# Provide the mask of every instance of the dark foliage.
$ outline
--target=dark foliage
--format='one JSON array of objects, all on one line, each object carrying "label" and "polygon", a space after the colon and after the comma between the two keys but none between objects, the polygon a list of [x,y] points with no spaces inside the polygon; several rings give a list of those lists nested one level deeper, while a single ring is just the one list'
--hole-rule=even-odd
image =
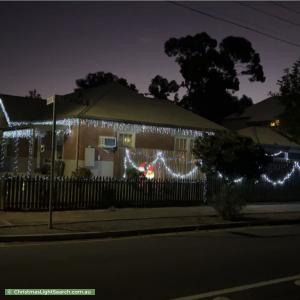
[{"label": "dark foliage", "polygon": [[244,38],[230,36],[226,38],[218,45],[217,41],[204,32],[192,36],[188,36],[180,38],[171,38],[165,44],[165,53],[170,57],[175,57],[175,61],[179,64],[181,74],[184,79],[183,86],[187,89],[187,93],[183,98],[181,103],[184,107],[193,111],[211,120],[219,122],[231,113],[238,112],[244,108],[245,100],[239,106],[239,99],[232,94],[240,89],[238,76],[243,75],[247,75],[250,81],[257,81],[264,82],[265,78],[260,60],[259,54],[255,52],[250,42]]},{"label": "dark foliage", "polygon": [[42,99],[41,95],[38,93],[36,89],[31,90],[29,91],[27,96],[25,96],[26,98],[37,99]]},{"label": "dark foliage", "polygon": [[242,191],[238,186],[230,185],[224,185],[219,193],[215,194],[212,198],[211,203],[215,209],[224,220],[235,221],[239,219],[242,215],[242,211],[246,203],[244,196],[246,195]]},{"label": "dark foliage", "polygon": [[234,132],[224,131],[222,132],[218,132],[214,135],[206,135],[197,139],[194,146],[193,153],[197,159],[202,160],[202,166],[200,166],[202,171],[208,174],[218,174],[219,171],[222,174],[229,184],[232,184],[234,179],[241,177],[243,177],[251,181],[259,179],[260,175],[264,173],[268,164],[272,161],[271,157],[265,155],[264,149],[260,146],[254,143],[252,139],[241,136]]},{"label": "dark foliage", "polygon": [[[150,94],[156,98],[161,99],[169,100],[170,95],[178,92],[180,86],[179,86],[175,80],[169,81],[165,78],[159,75],[156,75],[152,80],[150,85],[148,89]],[[177,100],[178,96],[176,93],[174,96],[175,100],[176,98]]]},{"label": "dark foliage", "polygon": [[95,73],[89,73],[85,78],[76,80],[76,84],[78,88],[76,90],[86,89],[101,86],[106,84],[109,83],[115,82],[120,84],[131,89],[132,90],[137,91],[136,85],[128,83],[126,79],[119,77],[116,75],[112,73],[108,72],[109,73],[101,72],[97,72]]},{"label": "dark foliage", "polygon": [[279,87],[279,93],[274,95],[282,96],[281,101],[285,108],[284,113],[280,116],[281,122],[281,127],[285,129],[289,133],[296,138],[300,139],[300,59],[298,59],[293,65],[291,69],[288,68],[284,70],[284,74],[280,80],[278,80],[277,84]]}]

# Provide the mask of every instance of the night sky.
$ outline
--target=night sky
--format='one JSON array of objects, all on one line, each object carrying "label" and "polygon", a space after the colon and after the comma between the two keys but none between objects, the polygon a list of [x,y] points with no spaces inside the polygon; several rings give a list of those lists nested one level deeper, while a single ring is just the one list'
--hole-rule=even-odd
[{"label": "night sky", "polygon": [[[171,37],[180,37],[205,31],[212,37],[220,41],[228,35],[243,36],[251,41],[255,49],[259,52],[267,79],[265,83],[250,83],[246,80],[241,80],[240,94],[247,94],[256,102],[266,98],[270,90],[276,91],[276,82],[281,76],[284,68],[290,66],[300,55],[300,48],[285,44],[232,25],[223,23],[173,5],[166,2],[25,2],[0,2],[0,93],[26,95],[30,89],[36,88],[44,97],[55,94],[64,94],[73,91],[76,79],[84,77],[88,72],[109,71],[126,78],[142,92],[146,92],[150,81],[157,73],[171,79],[180,80],[179,68],[175,62],[164,53],[164,42]],[[300,44],[300,26],[292,25],[257,12],[233,2],[184,2],[190,6],[223,17]],[[291,11],[268,2],[246,2],[253,6],[300,24],[300,2],[283,2]]]}]

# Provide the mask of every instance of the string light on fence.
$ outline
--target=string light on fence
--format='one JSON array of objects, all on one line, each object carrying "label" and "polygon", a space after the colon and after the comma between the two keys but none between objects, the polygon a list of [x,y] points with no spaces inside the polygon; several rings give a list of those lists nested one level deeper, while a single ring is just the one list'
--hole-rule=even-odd
[{"label": "string light on fence", "polygon": [[292,170],[288,173],[281,179],[275,180],[270,179],[266,174],[264,174],[261,176],[264,181],[269,183],[273,185],[273,186],[282,185],[288,180],[292,177],[291,176],[298,170],[299,172],[300,170],[299,162],[294,162],[293,165]]},{"label": "string light on fence", "polygon": [[[237,177],[239,178],[233,179],[234,184],[235,183],[240,183],[245,179],[242,177]],[[224,178],[224,179],[228,181],[230,179],[219,172],[217,172],[218,177],[222,179]]]},{"label": "string light on fence", "polygon": [[275,157],[279,156],[284,153],[285,155],[286,153],[287,152],[280,151],[279,152],[270,154],[267,154],[267,156]]},{"label": "string light on fence", "polygon": [[198,168],[196,165],[192,170],[187,173],[183,174],[184,173],[177,173],[171,170],[171,169],[167,164],[165,159],[162,153],[163,152],[158,152],[157,155],[158,159],[156,160],[160,160],[163,164],[166,170],[172,177],[177,178],[183,179],[191,177],[197,172]]},{"label": "string light on fence", "polygon": [[[156,156],[152,162],[150,162],[150,165],[154,165],[159,161],[161,161],[163,165],[166,170],[172,177],[182,179],[190,178],[191,177],[197,172],[198,168],[196,165],[192,170],[187,173],[177,173],[172,170],[167,164],[163,154],[160,150],[159,152],[156,153]],[[128,163],[130,164],[133,169],[139,170],[139,166],[131,159],[130,154],[128,149],[125,149],[124,168],[124,173],[123,177],[126,178],[127,167]]]}]

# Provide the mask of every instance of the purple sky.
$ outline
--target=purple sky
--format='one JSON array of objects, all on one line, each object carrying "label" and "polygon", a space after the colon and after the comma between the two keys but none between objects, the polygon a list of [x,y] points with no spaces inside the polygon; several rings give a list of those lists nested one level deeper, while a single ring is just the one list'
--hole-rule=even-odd
[{"label": "purple sky", "polygon": [[[250,40],[261,57],[267,79],[265,83],[250,83],[246,80],[241,80],[240,93],[249,95],[256,102],[266,98],[269,91],[276,91],[276,81],[281,77],[283,69],[291,65],[300,55],[300,48],[281,43],[237,27],[208,18],[165,2],[53,2],[18,2],[0,2],[0,93],[24,95],[31,89],[35,88],[45,97],[55,94],[63,94],[73,91],[76,79],[84,77],[88,72],[109,71],[126,78],[130,82],[135,83],[141,92],[145,92],[151,79],[157,74],[180,81],[179,69],[173,58],[169,58],[164,52],[164,42],[171,37],[179,37],[204,31],[219,41],[229,35],[242,36]],[[219,16],[233,20],[300,44],[299,27],[291,25],[253,11],[234,2],[184,2],[191,6]],[[282,17],[299,23],[300,2],[285,2],[294,12],[276,6],[269,2],[248,2],[249,4]]]}]

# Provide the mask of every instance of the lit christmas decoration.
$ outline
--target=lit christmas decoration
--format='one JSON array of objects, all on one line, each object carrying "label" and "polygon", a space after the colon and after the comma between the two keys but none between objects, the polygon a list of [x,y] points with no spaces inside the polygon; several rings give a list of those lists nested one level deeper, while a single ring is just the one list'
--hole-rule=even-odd
[{"label": "lit christmas decoration", "polygon": [[265,174],[262,175],[262,179],[266,182],[267,182],[273,185],[274,186],[279,185],[283,185],[286,181],[290,179],[292,175],[296,172],[296,170],[300,171],[300,169],[299,162],[294,162],[293,165],[292,170],[283,177],[282,179],[274,180],[271,179]]},{"label": "lit christmas decoration", "polygon": [[31,175],[32,171],[32,167],[33,155],[33,138],[30,138],[28,141],[29,145],[28,154],[28,163],[27,174],[30,175]]},{"label": "lit christmas decoration", "polygon": [[0,106],[4,114],[4,115],[9,127],[11,127],[11,124],[10,119],[3,103],[2,99],[0,97]]},{"label": "lit christmas decoration", "polygon": [[0,169],[3,170],[5,161],[5,157],[7,144],[7,139],[6,139],[2,137],[1,142],[1,147],[0,162]]},{"label": "lit christmas decoration", "polygon": [[[161,161],[164,167],[169,175],[174,178],[183,179],[189,178],[196,174],[198,170],[197,166],[193,167],[189,172],[184,174],[182,173],[177,173],[172,170],[167,164],[163,154],[161,151],[157,152],[155,159],[150,163],[150,164],[154,166],[159,161]],[[265,173],[261,177],[264,181],[274,185],[274,186],[279,185],[283,185],[296,171],[297,169],[300,173],[300,167],[299,162],[294,162],[293,165],[292,170],[286,175],[281,179],[275,180],[270,179]],[[128,149],[125,150],[124,167],[124,173],[123,177],[126,178],[126,174],[127,166],[129,164],[131,164],[129,165],[137,170],[141,170],[141,166],[138,166],[131,158],[130,153]],[[235,183],[242,183],[244,179],[243,177],[240,177],[233,179],[234,184]],[[219,172],[217,174],[219,178],[224,178],[228,181],[228,177],[224,177],[224,175]],[[199,163],[202,164],[201,160]]]},{"label": "lit christmas decoration", "polygon": [[[282,179],[272,180],[268,175],[264,174],[261,175],[261,177],[264,181],[273,185],[274,186],[279,185],[283,185],[286,181],[290,179],[293,174],[298,170],[300,173],[300,167],[299,162],[294,161],[291,171],[286,174]],[[243,181],[243,177],[242,177],[232,180],[236,183],[239,183]],[[218,177],[228,179],[228,178],[223,176],[219,171],[218,173]]]},{"label": "lit christmas decoration", "polygon": [[18,173],[19,157],[19,138],[16,138],[12,141],[14,141],[14,153],[13,168],[14,172]]},{"label": "lit christmas decoration", "polygon": [[155,175],[154,170],[154,165],[152,164],[148,164],[145,162],[144,162],[139,165],[138,170],[143,173],[144,176],[148,179],[154,179]]},{"label": "lit christmas decoration", "polygon": [[145,173],[146,173],[145,176],[147,179],[154,179],[155,175],[154,169],[154,165],[148,164],[150,165],[147,165]]},{"label": "lit christmas decoration", "polygon": [[[172,170],[167,164],[166,161],[162,152],[157,152],[155,159],[148,165],[150,165],[154,167],[158,161],[161,161],[163,165],[166,170],[172,177],[180,179],[184,179],[192,177],[198,171],[198,167],[196,166],[190,171],[189,172],[184,174],[182,173],[177,173]],[[137,169],[135,170],[140,170],[141,166],[139,166],[131,159],[130,154],[128,149],[125,150],[124,167],[124,173],[123,177],[126,178],[127,165],[130,164],[131,167]]]},{"label": "lit christmas decoration", "polygon": [[[201,137],[205,133],[209,135],[214,135],[214,131],[204,131],[188,129],[164,127],[160,126],[133,124],[120,122],[99,120],[72,118],[68,119],[56,120],[56,125],[64,127],[56,129],[58,134],[62,133],[66,135],[70,135],[72,131],[72,126],[85,125],[90,127],[111,128],[116,131],[135,133],[151,133],[166,134],[175,136],[196,137]],[[29,138],[29,148],[28,173],[32,173],[33,139],[33,129],[16,129],[3,131],[3,135],[1,143],[0,168],[3,168],[5,159],[4,155],[6,150],[8,139],[14,139],[14,155],[13,168],[16,173],[18,170],[19,144],[19,138]],[[175,172],[167,165],[166,160],[162,152],[157,152],[155,159],[150,163],[153,174],[154,174],[154,166],[159,160],[169,175],[175,178],[182,179],[189,178],[196,174],[198,170],[198,166],[194,166],[188,173],[181,173]],[[0,99],[0,105],[8,125],[11,128],[21,126],[51,126],[53,121],[21,122],[13,122],[11,121],[1,98]],[[273,180],[264,174],[260,177],[265,181],[275,186],[278,185],[283,185],[297,170],[300,172],[299,162],[294,162],[291,171],[286,174],[282,179]],[[126,178],[126,172],[128,164],[139,171],[139,167],[131,158],[127,148],[124,160],[124,169],[125,171],[123,177]],[[269,155],[269,156],[276,157],[284,154],[285,159],[289,161],[287,152],[280,151]],[[36,129],[35,136],[45,137],[45,132]],[[232,180],[236,183],[241,183],[244,179],[242,177]],[[275,120],[273,125],[279,126],[280,122],[279,120]],[[218,176],[223,179],[223,176],[219,171]]]},{"label": "lit christmas decoration", "polygon": [[24,138],[28,138],[32,137],[33,131],[32,129],[21,129],[17,130],[5,131],[3,133],[3,137],[7,139],[12,138],[10,139]]},{"label": "lit christmas decoration", "polygon": [[[235,183],[241,183],[243,181],[243,177],[240,177],[235,179],[232,181]],[[224,175],[219,172],[217,173],[219,178],[223,179],[223,178],[227,180],[229,180],[229,178],[224,176]]]}]

